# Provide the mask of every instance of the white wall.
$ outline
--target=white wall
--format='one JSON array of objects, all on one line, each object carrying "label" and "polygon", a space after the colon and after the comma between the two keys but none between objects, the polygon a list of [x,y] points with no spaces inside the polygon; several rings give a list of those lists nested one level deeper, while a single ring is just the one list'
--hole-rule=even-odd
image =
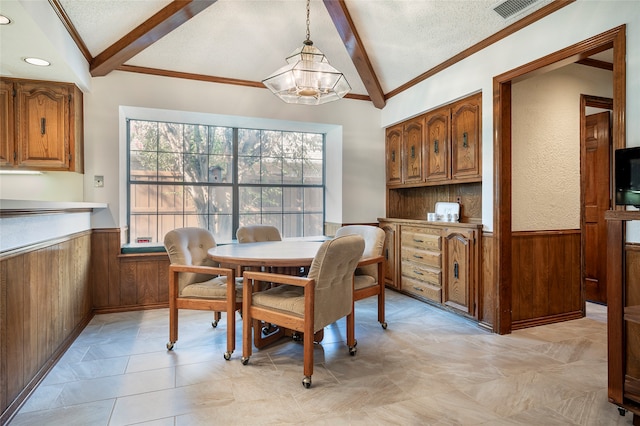
[{"label": "white wall", "polygon": [[[271,123],[275,120],[281,121],[284,126],[316,126],[327,131],[327,202],[326,221],[340,223],[374,222],[385,213],[384,131],[380,126],[380,111],[369,102],[345,99],[320,106],[287,105],[265,89],[243,87],[122,72],[113,72],[107,76],[93,79],[91,92],[85,94],[85,160],[84,201],[109,203],[109,209],[93,216],[92,224],[94,228],[125,227],[126,193],[125,133],[121,125],[128,111],[146,108],[164,110],[171,114],[190,112],[205,117],[220,115],[229,120],[240,117],[253,117],[256,123]],[[93,175],[104,175],[104,188],[93,188]]]},{"label": "white wall", "polygon": [[486,230],[493,230],[493,78],[506,72],[621,25],[626,24],[627,36],[626,48],[627,72],[626,90],[627,146],[640,146],[640,121],[633,117],[640,117],[640,58],[640,2],[634,0],[628,1],[579,0],[479,52],[406,91],[390,99],[382,112],[382,127],[388,126],[479,90],[483,92],[482,127],[483,149],[483,208],[482,221]]},{"label": "white wall", "polygon": [[581,65],[574,64],[512,84],[512,231],[580,229],[580,94],[612,98],[613,94],[613,73],[609,71]]}]

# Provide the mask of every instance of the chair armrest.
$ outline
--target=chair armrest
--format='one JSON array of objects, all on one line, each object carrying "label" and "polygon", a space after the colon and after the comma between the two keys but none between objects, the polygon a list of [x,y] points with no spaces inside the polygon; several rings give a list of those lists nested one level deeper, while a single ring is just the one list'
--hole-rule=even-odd
[{"label": "chair armrest", "polygon": [[236,274],[232,269],[219,267],[202,266],[171,264],[169,267],[170,272],[183,272],[204,274],[213,275],[225,275],[229,278],[231,278],[231,274]]},{"label": "chair armrest", "polygon": [[357,267],[359,267],[381,263],[385,261],[385,257],[381,255],[381,256],[372,257],[364,258],[361,259],[358,264]]},{"label": "chair armrest", "polygon": [[292,285],[301,287],[305,287],[309,285],[309,283],[315,280],[304,277],[300,277],[289,275],[270,273],[263,272],[259,272],[245,271],[243,275],[245,282],[248,280],[252,280],[264,282],[269,282],[277,284],[281,284]]}]

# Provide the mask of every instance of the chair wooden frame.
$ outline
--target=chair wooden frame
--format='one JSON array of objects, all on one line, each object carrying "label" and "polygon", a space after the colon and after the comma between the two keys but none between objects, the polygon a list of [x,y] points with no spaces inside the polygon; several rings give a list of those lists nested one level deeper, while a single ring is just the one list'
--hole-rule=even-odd
[{"label": "chair wooden frame", "polygon": [[[210,310],[214,312],[214,322],[211,324],[215,327],[221,316],[221,312],[226,312],[227,320],[227,350],[224,355],[225,360],[229,360],[235,348],[235,311],[242,309],[242,301],[236,301],[235,273],[233,269],[217,267],[170,264],[169,269],[169,309],[170,335],[167,349],[172,350],[175,343],[178,339],[178,309]],[[189,297],[179,297],[179,274],[187,272],[217,276],[226,276],[227,282],[227,288],[226,299],[216,299]]]},{"label": "chair wooden frame", "polygon": [[[313,373],[314,355],[314,336],[315,280],[303,277],[260,272],[245,271],[243,286],[243,352],[242,363],[246,365],[252,353],[252,333],[260,333],[260,328],[253,327],[254,322],[259,325],[259,321],[276,324],[280,327],[303,333],[303,340],[304,374],[303,385],[308,388],[311,384],[311,377]],[[301,287],[304,289],[304,316],[298,316],[252,305],[252,294],[262,287],[263,283],[283,284]],[[351,355],[355,354],[355,342],[353,306],[352,301],[351,313],[347,315],[347,342]]]},{"label": "chair wooden frame", "polygon": [[383,329],[387,329],[387,324],[385,320],[385,280],[384,282],[385,257],[381,255],[381,256],[365,258],[358,263],[358,267],[362,267],[368,265],[377,264],[378,276],[377,285],[363,288],[364,289],[354,289],[354,302],[360,300],[377,295],[378,313],[378,321],[381,325]]}]

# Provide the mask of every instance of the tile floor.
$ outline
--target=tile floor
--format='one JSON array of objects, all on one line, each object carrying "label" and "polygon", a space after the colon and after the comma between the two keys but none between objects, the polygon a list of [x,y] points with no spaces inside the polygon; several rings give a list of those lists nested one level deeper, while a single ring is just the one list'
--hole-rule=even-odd
[{"label": "tile floor", "polygon": [[[286,339],[253,354],[248,365],[241,365],[241,340],[230,361],[224,361],[226,320],[215,330],[210,325],[211,313],[181,310],[179,339],[173,351],[167,351],[168,317],[167,309],[99,315],[94,318],[13,419],[10,426],[27,425],[255,425],[259,424],[466,425],[631,425],[633,415],[620,416],[617,407],[607,402],[606,307],[589,304],[587,318],[522,330],[503,336],[492,334],[466,320],[387,289],[387,331],[377,324],[375,298],[356,303],[358,354],[351,358],[346,347],[344,320],[327,328],[323,343],[315,348],[315,369],[311,389],[302,388],[302,344]],[[241,335],[241,319],[237,316],[238,335]]]}]

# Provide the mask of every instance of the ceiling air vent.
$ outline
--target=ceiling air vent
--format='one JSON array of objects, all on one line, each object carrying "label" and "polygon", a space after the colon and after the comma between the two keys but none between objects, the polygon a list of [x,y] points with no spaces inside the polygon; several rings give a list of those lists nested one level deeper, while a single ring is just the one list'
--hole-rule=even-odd
[{"label": "ceiling air vent", "polygon": [[494,8],[493,10],[505,19],[506,19],[514,15],[523,10],[534,3],[535,3],[539,0],[507,0]]}]

